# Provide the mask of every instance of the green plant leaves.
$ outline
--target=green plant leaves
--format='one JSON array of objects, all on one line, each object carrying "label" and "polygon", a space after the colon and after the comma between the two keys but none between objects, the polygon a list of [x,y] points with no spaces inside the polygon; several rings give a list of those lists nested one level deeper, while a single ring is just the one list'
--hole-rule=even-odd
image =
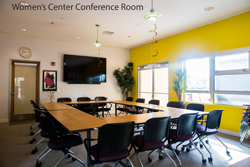
[{"label": "green plant leaves", "polygon": [[133,91],[132,90],[132,87],[134,83],[135,83],[134,78],[132,75],[133,68],[133,64],[134,63],[130,62],[122,69],[119,68],[114,71],[113,74],[115,77],[117,81],[118,86],[121,88],[122,93],[129,92]]}]

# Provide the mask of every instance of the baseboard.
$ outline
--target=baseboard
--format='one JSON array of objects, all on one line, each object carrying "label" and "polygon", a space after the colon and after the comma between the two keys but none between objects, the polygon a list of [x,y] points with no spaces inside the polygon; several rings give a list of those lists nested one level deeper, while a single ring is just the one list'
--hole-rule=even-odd
[{"label": "baseboard", "polygon": [[7,119],[0,119],[0,123],[8,123],[10,121]]},{"label": "baseboard", "polygon": [[[218,129],[219,133],[221,133],[233,136],[240,137],[240,133],[229,131],[221,129]],[[248,138],[248,135],[246,135],[245,138]]]}]

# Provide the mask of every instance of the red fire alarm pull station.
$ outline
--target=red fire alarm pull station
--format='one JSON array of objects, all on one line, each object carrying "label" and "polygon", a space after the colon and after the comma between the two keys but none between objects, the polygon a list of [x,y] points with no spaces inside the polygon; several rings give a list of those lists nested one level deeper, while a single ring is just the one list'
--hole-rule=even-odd
[{"label": "red fire alarm pull station", "polygon": [[55,66],[55,62],[51,62],[51,65],[54,66]]}]

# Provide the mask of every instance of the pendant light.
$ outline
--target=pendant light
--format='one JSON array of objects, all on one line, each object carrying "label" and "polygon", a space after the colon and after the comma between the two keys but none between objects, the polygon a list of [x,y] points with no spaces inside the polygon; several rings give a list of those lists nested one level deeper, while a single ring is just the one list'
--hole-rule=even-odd
[{"label": "pendant light", "polygon": [[151,6],[150,13],[145,14],[144,17],[145,19],[149,20],[154,21],[162,16],[160,15],[162,14],[155,12],[154,13],[153,4],[153,0],[151,0]]},{"label": "pendant light", "polygon": [[96,47],[98,47],[102,46],[102,44],[98,42],[98,27],[101,26],[97,24],[95,25],[97,28],[97,38],[96,43],[91,44]]}]

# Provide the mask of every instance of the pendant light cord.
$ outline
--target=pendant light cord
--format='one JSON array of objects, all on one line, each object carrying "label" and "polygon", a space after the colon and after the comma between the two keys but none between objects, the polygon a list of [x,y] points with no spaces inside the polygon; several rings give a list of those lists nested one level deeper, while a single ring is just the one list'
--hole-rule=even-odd
[{"label": "pendant light cord", "polygon": [[98,25],[97,27],[97,42],[98,40]]}]

